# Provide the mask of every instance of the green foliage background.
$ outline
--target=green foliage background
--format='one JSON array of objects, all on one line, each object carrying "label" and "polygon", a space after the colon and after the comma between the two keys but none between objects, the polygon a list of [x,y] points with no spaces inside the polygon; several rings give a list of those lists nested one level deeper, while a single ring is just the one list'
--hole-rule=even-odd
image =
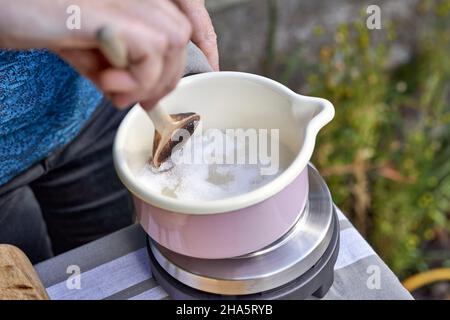
[{"label": "green foliage background", "polygon": [[[396,29],[387,21],[383,21],[383,31],[369,31],[365,24],[365,12],[359,22],[340,25],[334,36],[334,41],[321,47],[318,57],[319,63],[305,65],[300,53],[285,60],[280,71],[273,76],[292,86],[292,75],[307,70],[306,85],[298,90],[303,94],[324,97],[332,101],[336,109],[336,117],[320,134],[313,161],[320,169],[331,189],[335,201],[350,217],[354,223],[399,276],[405,276],[435,266],[450,266],[449,250],[433,250],[430,244],[439,237],[449,236],[450,192],[450,0],[422,1],[417,14],[431,21],[417,37],[417,45],[412,58],[405,64],[392,69],[388,65],[390,48],[396,41]],[[318,26],[315,33],[319,41],[325,31]]]}]

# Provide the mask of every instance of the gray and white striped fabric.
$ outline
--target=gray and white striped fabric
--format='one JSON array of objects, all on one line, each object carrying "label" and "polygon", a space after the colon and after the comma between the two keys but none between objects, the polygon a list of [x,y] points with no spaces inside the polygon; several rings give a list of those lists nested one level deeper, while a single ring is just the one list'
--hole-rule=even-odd
[{"label": "gray and white striped fabric", "polygon": [[[145,234],[139,225],[134,225],[108,236],[39,264],[35,266],[46,288],[50,298],[56,300],[63,299],[67,300],[84,299],[145,299],[169,299],[168,295],[152,278],[150,267],[145,245]],[[346,218],[338,208],[340,224],[340,250],[335,267],[335,279],[332,287],[323,299],[412,299],[411,295],[406,291],[397,278]],[[79,268],[80,273],[79,281],[79,287],[73,285],[74,276],[73,271]]]}]

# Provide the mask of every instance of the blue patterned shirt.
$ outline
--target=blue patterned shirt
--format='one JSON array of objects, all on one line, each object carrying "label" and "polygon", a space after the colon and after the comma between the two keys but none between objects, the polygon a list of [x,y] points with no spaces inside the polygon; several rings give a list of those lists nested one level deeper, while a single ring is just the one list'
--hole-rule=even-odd
[{"label": "blue patterned shirt", "polygon": [[0,185],[4,184],[11,179],[47,156],[53,151],[64,146],[74,138],[95,110],[101,99],[101,94],[90,81],[79,75],[76,71],[54,54],[46,50],[32,50],[22,51],[0,50]]}]

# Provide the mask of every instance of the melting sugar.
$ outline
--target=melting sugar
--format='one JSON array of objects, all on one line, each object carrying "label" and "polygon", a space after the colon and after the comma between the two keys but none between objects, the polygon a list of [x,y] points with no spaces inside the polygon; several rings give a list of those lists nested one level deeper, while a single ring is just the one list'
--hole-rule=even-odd
[{"label": "melting sugar", "polygon": [[[174,152],[171,159],[163,163],[159,169],[155,169],[151,164],[147,164],[139,173],[139,178],[145,187],[168,197],[195,200],[215,200],[240,195],[256,189],[266,184],[274,179],[280,174],[288,159],[287,154],[287,148],[281,146],[276,149],[279,153],[277,171],[273,174],[264,174],[263,167],[260,161],[250,162],[248,140],[241,141],[221,131],[218,136],[217,131],[213,134],[193,135],[183,148]],[[237,162],[238,154],[245,155],[245,163]]]}]

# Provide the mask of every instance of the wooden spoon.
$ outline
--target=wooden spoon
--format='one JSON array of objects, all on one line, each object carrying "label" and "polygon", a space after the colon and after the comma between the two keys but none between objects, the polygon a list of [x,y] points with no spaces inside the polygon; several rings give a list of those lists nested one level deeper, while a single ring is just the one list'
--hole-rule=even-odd
[{"label": "wooden spoon", "polygon": [[[175,114],[170,115],[158,104],[151,110],[147,112],[155,127],[155,131],[153,145],[153,154],[151,162],[154,167],[159,168],[162,162],[169,158],[172,152],[173,148],[181,143],[185,144],[188,140],[183,138],[187,136],[183,134],[177,135],[180,129],[186,130],[191,137],[201,117],[197,114],[192,112]],[[119,37],[115,32],[113,28],[107,26],[100,29],[97,34],[97,39],[101,51],[112,65],[118,68],[126,68],[129,66],[126,47]],[[175,136],[182,138],[174,139]]]}]

